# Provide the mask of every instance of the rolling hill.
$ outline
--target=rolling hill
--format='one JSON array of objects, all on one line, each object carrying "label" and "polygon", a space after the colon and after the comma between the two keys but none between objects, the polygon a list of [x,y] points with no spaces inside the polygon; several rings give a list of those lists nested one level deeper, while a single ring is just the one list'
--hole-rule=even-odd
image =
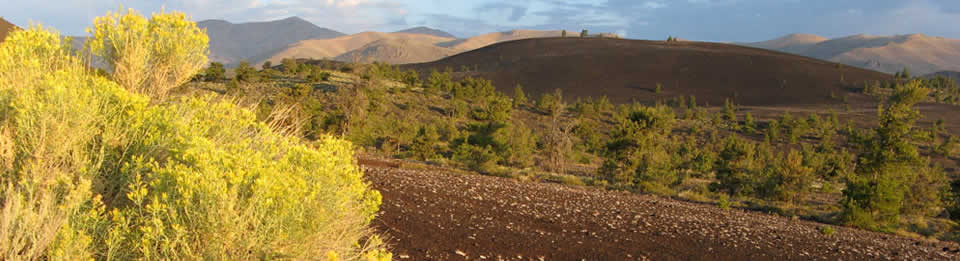
[{"label": "rolling hill", "polygon": [[803,53],[813,46],[821,42],[829,40],[829,39],[821,36],[810,34],[793,34],[771,40],[747,44],[747,45],[760,48],[776,50],[797,54],[801,54]]},{"label": "rolling hill", "polygon": [[477,36],[465,39],[461,39],[440,44],[440,46],[450,48],[459,51],[467,51],[472,50],[500,42],[515,40],[534,38],[553,37],[561,36],[562,32],[560,31],[519,30],[511,30],[513,31],[491,33]]},{"label": "rolling hill", "polygon": [[368,62],[379,61],[394,64],[416,63],[432,61],[499,42],[522,39],[561,36],[561,31],[514,30],[512,31],[487,34],[465,39],[458,39],[451,37],[444,37],[421,33],[394,33],[366,32],[329,39],[314,39],[301,41],[276,51],[249,59],[257,62],[269,61],[276,63],[286,58],[333,59],[346,62]]},{"label": "rolling hill", "polygon": [[[452,41],[455,38],[447,38],[420,34],[398,33],[365,32],[331,39],[315,39],[300,41],[277,51],[258,56],[250,60],[259,62],[266,61],[277,63],[286,58],[334,59],[355,50],[359,51],[350,55],[348,59],[367,60],[374,57],[398,57],[392,52],[381,54],[377,53],[377,46],[393,45],[388,48],[379,48],[385,51],[389,49],[401,48],[406,55],[401,56],[409,59],[419,61],[430,61],[444,57],[443,54],[419,50],[424,49],[434,50],[437,43]],[[359,55],[368,55],[363,58]],[[428,55],[423,57],[415,55]]]},{"label": "rolling hill", "polygon": [[[733,98],[742,105],[790,105],[840,103],[832,94],[843,94],[855,85],[867,81],[891,79],[891,75],[801,56],[761,49],[728,44],[699,42],[675,42],[589,38],[537,38],[499,43],[430,63],[414,64],[403,66],[425,73],[433,69],[475,67],[478,71],[458,74],[458,76],[477,76],[492,80],[501,91],[508,91],[519,84],[531,93],[545,93],[559,87],[569,98],[606,95],[614,102],[652,102],[658,99],[694,94],[701,103],[720,104],[727,98]],[[657,84],[662,84],[662,93],[658,95],[655,91]]]},{"label": "rolling hill", "polygon": [[198,26],[206,29],[210,39],[210,57],[212,61],[221,62],[227,64],[235,64],[243,60],[248,60],[252,61],[252,57],[261,56],[303,40],[312,39],[325,39],[339,37],[345,34],[330,29],[319,27],[298,17],[291,17],[286,19],[264,22],[256,22],[235,24],[221,20],[207,20],[199,22]]},{"label": "rolling hill", "polygon": [[856,35],[832,39],[828,39],[813,35],[795,35],[788,36],[764,42],[748,43],[744,45],[792,53],[836,62],[868,69],[891,73],[907,68],[916,74],[925,74],[947,70],[960,70],[960,40],[929,36],[921,34],[885,36]]},{"label": "rolling hill", "polygon": [[439,30],[427,27],[419,26],[421,27],[416,27],[394,32],[395,33],[421,34],[434,36],[448,38],[456,38],[455,36],[446,32]]},{"label": "rolling hill", "polygon": [[15,25],[0,17],[0,42],[4,41],[8,33],[19,28]]},{"label": "rolling hill", "polygon": [[409,39],[382,39],[367,44],[357,49],[355,49],[335,57],[334,60],[340,61],[366,63],[371,63],[377,61],[391,64],[414,63],[419,63],[432,61],[452,55],[456,53],[453,49],[440,47],[430,43]]}]

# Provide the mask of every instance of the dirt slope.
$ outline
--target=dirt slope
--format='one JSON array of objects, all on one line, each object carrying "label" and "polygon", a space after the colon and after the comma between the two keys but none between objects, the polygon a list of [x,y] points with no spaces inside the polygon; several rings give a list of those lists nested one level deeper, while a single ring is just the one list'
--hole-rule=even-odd
[{"label": "dirt slope", "polygon": [[324,39],[338,37],[344,35],[343,33],[320,27],[298,17],[291,17],[282,20],[234,24],[223,20],[207,20],[199,22],[198,26],[206,29],[210,39],[210,60],[230,64],[234,64],[244,60],[253,61],[252,57],[268,53],[306,39]]},{"label": "dirt slope", "polygon": [[916,34],[888,36],[871,36],[862,34],[827,40],[809,35],[794,35],[763,42],[745,44],[745,45],[797,54],[846,64],[868,69],[891,73],[907,68],[919,75],[948,70],[960,70],[960,40]]},{"label": "dirt slope", "polygon": [[[274,63],[278,63],[284,58],[305,58],[320,59],[324,58],[331,59],[351,51],[363,48],[369,44],[379,41],[395,41],[391,43],[400,43],[407,48],[410,55],[418,54],[423,56],[407,57],[412,60],[423,61],[429,61],[444,57],[444,55],[429,52],[435,48],[435,44],[454,40],[454,38],[447,38],[420,34],[398,33],[365,32],[331,39],[315,39],[300,41],[276,52],[270,53],[266,56],[258,56],[255,60],[259,62],[268,60]],[[370,54],[371,57],[378,57],[378,54]]]},{"label": "dirt slope", "polygon": [[1,17],[0,17],[0,42],[4,41],[9,32],[20,28]]},{"label": "dirt slope", "polygon": [[373,225],[387,236],[396,260],[748,260],[958,260],[959,245],[952,243],[935,243],[835,226],[836,233],[828,236],[818,231],[822,224],[733,209],[725,210],[709,205],[684,202],[654,196],[605,191],[557,184],[519,183],[511,179],[450,173],[440,170],[419,170],[399,169],[386,162],[368,160],[360,162],[367,168],[367,179],[384,195],[380,213]]},{"label": "dirt slope", "polygon": [[[793,105],[839,103],[830,93],[841,94],[866,81],[890,79],[890,75],[795,55],[761,49],[728,44],[696,42],[667,43],[662,41],[651,41],[568,37],[564,38],[542,38],[513,41],[493,45],[430,63],[407,65],[406,67],[427,72],[432,69],[475,67],[478,71],[465,74],[491,79],[498,88],[510,94],[517,83],[523,85],[528,92],[543,93],[560,87],[569,98],[606,95],[614,102],[627,102],[631,101],[652,102],[658,99],[684,95],[695,95],[698,101],[718,105],[728,98],[733,98],[742,105]],[[662,94],[654,93],[658,83],[662,84]]]}]

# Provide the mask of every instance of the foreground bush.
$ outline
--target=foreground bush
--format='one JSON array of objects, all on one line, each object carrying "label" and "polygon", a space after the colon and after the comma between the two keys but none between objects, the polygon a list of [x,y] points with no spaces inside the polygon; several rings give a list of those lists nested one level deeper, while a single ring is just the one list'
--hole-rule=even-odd
[{"label": "foreground bush", "polygon": [[380,205],[380,196],[363,182],[362,173],[353,159],[351,143],[324,136],[312,145],[301,144],[297,138],[281,135],[255,119],[255,114],[228,101],[214,101],[210,98],[185,98],[173,103],[151,102],[149,97],[124,90],[120,84],[90,73],[66,48],[59,35],[39,27],[12,33],[0,46],[0,207],[0,260],[89,259],[191,259],[240,260],[263,259],[348,259],[390,257],[374,250],[378,239],[362,240],[370,235],[367,226]]}]

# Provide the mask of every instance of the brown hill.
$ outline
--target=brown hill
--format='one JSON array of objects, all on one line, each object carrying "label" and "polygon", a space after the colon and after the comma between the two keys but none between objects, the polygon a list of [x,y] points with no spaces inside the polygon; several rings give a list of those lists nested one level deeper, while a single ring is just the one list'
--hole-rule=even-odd
[{"label": "brown hill", "polygon": [[10,32],[14,30],[19,29],[17,26],[0,17],[0,42],[3,42],[8,34]]},{"label": "brown hill", "polygon": [[227,64],[235,64],[243,60],[247,60],[253,62],[252,57],[261,56],[300,41],[308,39],[325,39],[338,37],[345,34],[325,28],[322,28],[298,17],[291,17],[286,19],[264,22],[256,22],[236,24],[221,20],[208,20],[199,22],[198,26],[206,29],[210,39],[210,57],[212,61],[221,62]]},{"label": "brown hill", "polygon": [[362,47],[337,56],[334,60],[341,61],[364,63],[371,63],[376,61],[393,64],[410,63],[419,63],[432,61],[455,54],[454,50],[447,48],[439,47],[431,43],[422,41],[407,39],[383,39],[367,44]]},{"label": "brown hill", "polygon": [[810,34],[793,34],[771,40],[761,42],[749,43],[744,45],[760,48],[777,50],[795,54],[804,52],[811,47],[821,42],[829,40],[829,39],[821,36]]},{"label": "brown hill", "polygon": [[481,47],[500,42],[521,39],[560,36],[560,31],[516,30],[512,31],[487,34],[465,39],[456,39],[452,37],[443,37],[420,32],[410,33],[394,33],[366,32],[329,39],[314,39],[301,41],[270,53],[254,57],[249,60],[258,62],[269,61],[275,63],[285,58],[334,59],[347,62],[369,62],[378,61],[396,64],[426,62],[441,59],[457,53],[473,50]]},{"label": "brown hill", "polygon": [[[491,79],[498,88],[507,92],[519,83],[529,92],[542,93],[558,88],[563,90],[567,98],[605,95],[615,102],[639,101],[652,102],[658,99],[686,95],[695,95],[698,101],[719,104],[729,97],[744,105],[788,105],[838,103],[830,94],[842,94],[857,84],[867,81],[890,79],[891,75],[795,55],[755,48],[720,43],[644,41],[639,40],[585,38],[541,38],[506,42],[453,56],[439,61],[405,66],[425,73],[431,69],[471,67],[478,71],[458,75],[471,75]],[[656,85],[661,83],[663,92],[655,94]]]},{"label": "brown hill", "polygon": [[745,45],[787,52],[837,62],[868,69],[891,73],[907,68],[917,74],[925,74],[947,70],[960,70],[960,40],[928,36],[920,34],[910,35],[880,36],[857,35],[822,41],[812,38],[802,41],[786,37],[770,41],[755,43],[749,43]]},{"label": "brown hill", "polygon": [[512,31],[492,33],[477,36],[465,39],[460,39],[453,41],[439,44],[441,46],[451,48],[460,52],[473,50],[497,43],[507,41],[533,38],[556,37],[563,35],[561,31],[550,31],[528,30],[512,30]]},{"label": "brown hill", "polygon": [[457,38],[451,34],[444,31],[439,30],[427,27],[420,26],[399,31],[394,32],[397,33],[421,34],[449,38]]},{"label": "brown hill", "polygon": [[[301,41],[266,55],[255,57],[254,62],[270,61],[277,64],[284,58],[293,58],[332,59],[352,51],[366,47],[370,44],[378,41],[385,42],[400,43],[408,49],[404,58],[417,61],[429,61],[445,57],[443,53],[432,54],[427,50],[414,50],[422,48],[433,49],[435,44],[454,40],[453,38],[449,38],[418,34],[396,33],[366,32],[330,39],[314,39]],[[358,60],[366,60],[370,57],[395,57],[391,55],[370,53],[377,48],[368,48],[366,52],[360,51],[365,57],[357,57]],[[358,55],[353,54],[348,57],[352,59]],[[414,55],[425,55],[423,56],[412,56]]]}]

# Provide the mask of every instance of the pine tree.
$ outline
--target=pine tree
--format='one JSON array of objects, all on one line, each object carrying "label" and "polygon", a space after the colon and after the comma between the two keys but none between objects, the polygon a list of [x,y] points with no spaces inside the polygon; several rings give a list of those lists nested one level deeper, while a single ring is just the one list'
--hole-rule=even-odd
[{"label": "pine tree", "polygon": [[256,69],[249,65],[249,63],[245,61],[242,61],[235,70],[236,77],[235,77],[238,81],[245,82],[256,82],[260,80],[260,76],[258,71]]},{"label": "pine tree", "polygon": [[917,212],[921,213],[938,205],[937,197],[929,195],[939,193],[942,183],[942,171],[931,168],[924,158],[920,155],[917,147],[912,143],[910,134],[914,123],[921,114],[912,107],[927,97],[929,90],[923,87],[921,81],[912,81],[906,84],[897,86],[887,104],[879,108],[880,124],[875,128],[873,137],[865,141],[862,152],[857,157],[858,164],[854,174],[847,178],[847,187],[844,191],[843,216],[848,223],[867,228],[888,227],[896,224],[901,214],[907,212]]},{"label": "pine tree", "polygon": [[430,124],[420,128],[411,145],[411,152],[416,159],[421,160],[429,160],[437,157],[436,149],[435,147],[440,137],[435,126]]},{"label": "pine tree", "polygon": [[212,62],[208,68],[206,69],[204,77],[206,81],[217,81],[225,77],[225,69],[223,64],[218,62]]},{"label": "pine tree", "polygon": [[514,90],[513,105],[514,108],[518,108],[522,106],[527,103],[527,98],[522,86],[518,84],[515,88]]},{"label": "pine tree", "polygon": [[748,133],[752,133],[756,132],[756,125],[755,120],[751,113],[747,112],[744,117],[744,130]]}]

